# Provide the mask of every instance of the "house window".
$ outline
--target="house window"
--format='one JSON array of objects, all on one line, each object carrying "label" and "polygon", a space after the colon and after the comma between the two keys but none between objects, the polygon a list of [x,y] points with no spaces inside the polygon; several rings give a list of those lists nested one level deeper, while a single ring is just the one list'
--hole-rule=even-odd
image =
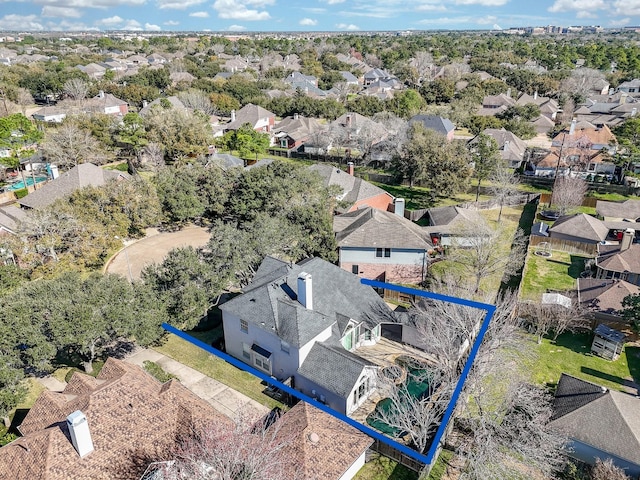
[{"label": "house window", "polygon": [[281,341],[281,350],[286,353],[289,354],[290,352],[290,346],[287,342],[283,341]]},{"label": "house window", "polygon": [[352,273],[357,275],[359,272],[359,265],[352,265]]},{"label": "house window", "polygon": [[364,339],[368,341],[369,339],[370,341],[372,337],[372,333],[371,330],[367,329],[365,329],[364,335]]},{"label": "house window", "polygon": [[243,351],[242,354],[245,359],[250,360],[251,358],[251,354],[250,347],[248,344],[244,343],[242,343],[242,347]]},{"label": "house window", "polygon": [[240,328],[241,332],[246,333],[248,333],[248,322],[245,320],[240,319]]},{"label": "house window", "polygon": [[391,249],[389,248],[385,248],[384,251],[384,257],[389,258],[391,254]]},{"label": "house window", "polygon": [[354,390],[353,395],[353,402],[356,406],[366,395],[369,389],[369,378],[364,378],[358,387]]},{"label": "house window", "polygon": [[376,257],[382,257],[383,253],[383,249],[381,248],[376,248]]},{"label": "house window", "polygon": [[264,371],[271,374],[271,364],[270,362],[271,352],[263,348],[256,344],[254,344],[250,347],[253,353],[253,362],[255,366]]}]

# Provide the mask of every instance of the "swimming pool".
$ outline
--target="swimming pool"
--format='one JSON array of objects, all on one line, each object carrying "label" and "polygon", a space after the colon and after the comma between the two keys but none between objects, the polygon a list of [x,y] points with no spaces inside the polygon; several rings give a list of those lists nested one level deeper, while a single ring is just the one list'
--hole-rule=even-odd
[{"label": "swimming pool", "polygon": [[[23,181],[19,181],[5,188],[9,191],[14,191],[23,189],[25,188],[25,184]],[[26,185],[31,187],[34,183],[33,178],[29,177],[27,178],[26,179]],[[46,181],[48,177],[36,177],[36,184],[39,183]]]}]

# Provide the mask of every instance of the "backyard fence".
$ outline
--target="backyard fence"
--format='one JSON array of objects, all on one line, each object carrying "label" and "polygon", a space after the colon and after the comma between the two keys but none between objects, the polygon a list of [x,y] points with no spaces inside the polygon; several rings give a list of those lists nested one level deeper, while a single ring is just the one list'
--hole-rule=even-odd
[{"label": "backyard fence", "polygon": [[557,250],[572,254],[576,254],[592,256],[597,256],[597,244],[590,244],[584,243],[549,237],[536,236],[532,235],[530,238],[530,246],[534,247],[546,242],[550,245],[551,250]]},{"label": "backyard fence", "polygon": [[376,439],[371,447],[372,450],[377,452],[384,456],[389,458],[416,472],[420,472],[425,468],[425,464],[417,461],[392,446],[382,442]]}]

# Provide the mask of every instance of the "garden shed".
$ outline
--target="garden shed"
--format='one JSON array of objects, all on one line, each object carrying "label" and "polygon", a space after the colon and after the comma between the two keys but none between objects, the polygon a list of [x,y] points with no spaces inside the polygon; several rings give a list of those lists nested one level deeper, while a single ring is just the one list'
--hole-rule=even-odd
[{"label": "garden shed", "polygon": [[624,345],[625,334],[619,331],[613,329],[604,324],[599,324],[594,332],[595,334],[590,353],[595,354],[607,359],[612,360],[617,359],[621,352]]}]

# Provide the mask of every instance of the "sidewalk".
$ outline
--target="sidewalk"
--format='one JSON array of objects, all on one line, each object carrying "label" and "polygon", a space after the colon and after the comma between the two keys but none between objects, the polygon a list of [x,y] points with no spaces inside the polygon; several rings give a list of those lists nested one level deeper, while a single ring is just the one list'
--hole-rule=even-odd
[{"label": "sidewalk", "polygon": [[[263,405],[226,385],[168,357],[154,350],[137,347],[136,352],[125,358],[126,362],[143,367],[144,360],[148,360],[156,363],[167,372],[176,376],[184,386],[196,395],[211,405],[218,411],[232,419],[236,420],[236,412],[241,409],[246,408],[261,415],[267,414],[271,409]],[[62,392],[67,384],[58,380],[51,376],[40,378],[36,380],[51,392]]]},{"label": "sidewalk", "polygon": [[167,372],[178,377],[181,383],[192,392],[213,406],[216,410],[233,419],[237,411],[246,406],[261,414],[267,414],[270,409],[265,406],[224,384],[170,358],[154,350],[138,347],[135,353],[127,357],[125,361],[142,367],[145,360],[155,362]]}]

